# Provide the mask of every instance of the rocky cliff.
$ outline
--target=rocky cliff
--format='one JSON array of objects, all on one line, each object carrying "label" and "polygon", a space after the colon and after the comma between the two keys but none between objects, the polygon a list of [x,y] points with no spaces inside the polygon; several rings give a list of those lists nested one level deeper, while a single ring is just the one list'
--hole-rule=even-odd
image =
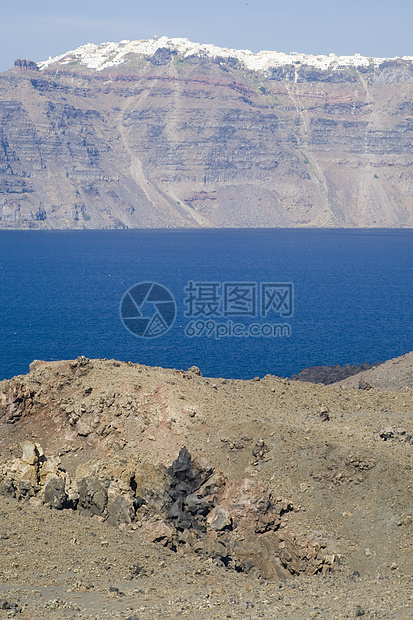
[{"label": "rocky cliff", "polygon": [[165,37],[159,40],[86,46],[40,64],[19,58],[14,67],[0,75],[0,228],[245,227],[413,227],[413,58],[371,59],[361,57],[313,56],[228,50]]}]

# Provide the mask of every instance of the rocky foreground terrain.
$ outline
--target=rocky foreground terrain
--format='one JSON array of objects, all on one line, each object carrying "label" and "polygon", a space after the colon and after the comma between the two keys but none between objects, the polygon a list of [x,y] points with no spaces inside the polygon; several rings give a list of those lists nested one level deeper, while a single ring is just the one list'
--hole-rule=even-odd
[{"label": "rocky foreground terrain", "polygon": [[[413,353],[330,386],[273,377],[246,381],[203,377],[195,366],[186,371],[156,368],[112,360],[34,361],[29,374],[0,382],[0,617],[109,619],[198,618],[374,618],[405,620],[413,618],[413,505],[412,501],[413,409]],[[366,372],[378,377],[367,382]]]},{"label": "rocky foreground terrain", "polygon": [[386,59],[288,54],[239,52],[165,37],[155,40],[87,45],[42,63],[18,58],[14,67],[0,75],[0,228],[271,227],[413,227],[413,58]]}]

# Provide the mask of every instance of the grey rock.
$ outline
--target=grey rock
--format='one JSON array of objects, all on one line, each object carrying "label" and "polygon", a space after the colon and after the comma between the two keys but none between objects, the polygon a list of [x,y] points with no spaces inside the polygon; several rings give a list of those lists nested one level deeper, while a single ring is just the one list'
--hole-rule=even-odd
[{"label": "grey rock", "polygon": [[191,373],[200,377],[202,377],[202,374],[200,370],[197,366],[191,366],[188,370],[188,372],[192,372]]},{"label": "grey rock", "polygon": [[227,529],[231,529],[232,525],[232,521],[230,516],[227,510],[218,505],[210,512],[207,518],[207,521],[211,528],[216,531],[221,531]]},{"label": "grey rock", "polygon": [[59,510],[63,509],[67,503],[68,497],[65,491],[65,485],[64,481],[60,478],[51,478],[47,483],[45,487],[44,493],[44,497],[45,503],[49,504],[55,508]]},{"label": "grey rock", "polygon": [[95,478],[83,478],[79,485],[79,502],[78,507],[82,510],[86,510],[95,515],[102,515],[106,508],[108,500],[108,495],[103,485]]},{"label": "grey rock", "polygon": [[168,48],[158,48],[153,56],[149,59],[152,64],[157,65],[165,65],[169,63],[172,59],[176,52],[171,50]]},{"label": "grey rock", "polygon": [[123,523],[132,523],[135,519],[135,513],[133,505],[125,498],[121,496],[117,496],[114,500],[108,507],[108,515],[107,522],[111,525],[119,525]]},{"label": "grey rock", "polygon": [[17,487],[17,494],[20,499],[27,499],[34,496],[39,488],[32,484],[30,481],[26,480],[20,480]]},{"label": "grey rock", "polygon": [[185,504],[187,508],[192,514],[196,514],[206,516],[210,511],[213,506],[213,502],[212,498],[204,499],[206,498],[200,498],[195,494],[188,494],[185,499]]},{"label": "grey rock", "polygon": [[10,477],[6,477],[0,484],[0,495],[11,497],[16,497],[16,488],[14,480]]}]

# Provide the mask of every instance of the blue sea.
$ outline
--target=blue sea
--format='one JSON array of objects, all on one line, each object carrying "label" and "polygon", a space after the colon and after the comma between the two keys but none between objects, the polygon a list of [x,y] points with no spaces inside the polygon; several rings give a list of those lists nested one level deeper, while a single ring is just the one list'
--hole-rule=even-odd
[{"label": "blue sea", "polygon": [[[35,359],[54,360],[75,358],[81,354],[91,358],[112,358],[159,366],[185,369],[196,364],[204,375],[231,378],[251,378],[268,374],[288,376],[310,366],[383,361],[413,351],[413,230],[347,230],[268,229],[252,230],[0,231],[0,379],[28,372],[30,362]],[[120,307],[126,293],[122,316],[141,316],[151,328],[140,337],[131,332],[143,321],[121,321]],[[239,326],[237,336],[230,331]],[[132,289],[132,301],[126,292]]]}]

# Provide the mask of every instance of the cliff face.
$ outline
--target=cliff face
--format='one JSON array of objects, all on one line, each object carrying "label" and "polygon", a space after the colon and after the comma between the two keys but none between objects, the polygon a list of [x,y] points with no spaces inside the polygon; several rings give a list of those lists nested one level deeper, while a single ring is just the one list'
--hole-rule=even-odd
[{"label": "cliff face", "polygon": [[170,41],[143,53],[104,51],[99,61],[87,62],[77,51],[39,65],[20,59],[12,69],[0,75],[0,227],[8,228],[224,227],[316,226],[321,227],[413,227],[413,65],[411,59],[315,62],[312,57],[293,56],[259,66],[236,54],[185,53]]}]

